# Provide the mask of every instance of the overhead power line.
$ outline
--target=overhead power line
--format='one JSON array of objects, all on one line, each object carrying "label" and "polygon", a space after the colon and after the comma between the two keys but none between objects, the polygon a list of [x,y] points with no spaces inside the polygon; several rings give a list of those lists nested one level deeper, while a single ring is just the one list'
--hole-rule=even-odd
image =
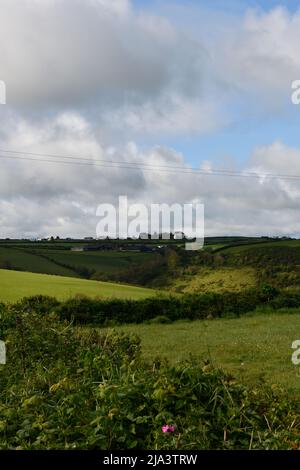
[{"label": "overhead power line", "polygon": [[144,162],[133,162],[116,160],[96,159],[85,156],[60,155],[56,154],[40,153],[20,151],[0,149],[0,159],[4,159],[24,161],[34,161],[38,163],[49,163],[86,166],[110,168],[114,168],[127,169],[137,171],[144,171],[186,174],[209,176],[238,177],[246,178],[294,180],[300,180],[300,175],[265,173],[250,171],[238,171],[227,169],[204,169],[190,168],[186,166],[153,164]]}]

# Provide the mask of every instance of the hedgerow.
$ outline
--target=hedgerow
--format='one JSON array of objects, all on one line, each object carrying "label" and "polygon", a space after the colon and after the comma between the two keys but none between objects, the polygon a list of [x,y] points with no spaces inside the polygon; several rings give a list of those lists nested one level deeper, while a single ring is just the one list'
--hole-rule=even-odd
[{"label": "hedgerow", "polygon": [[[191,320],[232,316],[238,316],[254,310],[258,306],[276,301],[277,296],[281,301],[280,305],[291,304],[290,300],[283,294],[279,296],[279,291],[267,288],[259,290],[252,290],[241,292],[212,293],[159,296],[139,300],[125,299],[96,299],[80,296],[60,302],[53,298],[45,296],[38,296],[24,299],[9,308],[19,312],[32,312],[44,315],[50,312],[56,313],[61,320],[67,320],[79,324],[87,324],[100,326],[113,324],[134,323],[140,323],[161,317],[168,321],[175,321],[181,319],[187,319]],[[292,305],[293,307],[297,302],[300,307],[300,295],[295,295],[295,300]]]}]

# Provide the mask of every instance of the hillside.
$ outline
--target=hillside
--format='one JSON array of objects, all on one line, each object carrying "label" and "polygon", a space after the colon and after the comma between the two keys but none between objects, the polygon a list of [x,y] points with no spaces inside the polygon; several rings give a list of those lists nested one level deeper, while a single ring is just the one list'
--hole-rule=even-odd
[{"label": "hillside", "polygon": [[201,250],[187,259],[182,255],[175,274],[169,277],[171,290],[178,292],[208,292],[239,291],[264,285],[270,285],[277,288],[287,288],[298,289],[300,285],[300,240],[283,240],[260,242],[246,241],[241,244],[229,244],[221,248]]},{"label": "hillside", "polygon": [[[90,242],[90,245],[83,241],[69,242],[63,240],[47,242],[13,241],[0,241],[0,269],[47,274],[76,278],[125,284],[157,289],[166,288],[174,292],[208,292],[241,291],[264,284],[269,284],[279,287],[297,287],[300,282],[300,240],[246,237],[211,237],[206,239],[204,249],[197,252],[186,252],[181,244],[177,245],[173,241],[158,250],[151,241],[136,241],[132,251],[132,241],[123,242],[115,240]],[[83,251],[73,251],[75,247],[84,247]],[[151,251],[142,251],[146,248]]]},{"label": "hillside", "polygon": [[0,269],[9,269],[46,274],[55,274],[60,276],[90,278],[96,274],[109,277],[126,270],[133,264],[147,261],[151,257],[151,253],[127,252],[121,252],[117,250],[106,250],[75,252],[70,249],[77,245],[71,244],[55,243],[22,243],[18,241],[7,243],[0,242]]},{"label": "hillside", "polygon": [[213,292],[236,291],[246,290],[255,286],[256,282],[256,270],[250,267],[210,267],[202,267],[190,274],[184,272],[179,278],[174,280],[171,287],[172,291],[185,293],[206,292]]},{"label": "hillside", "polygon": [[268,248],[272,247],[281,248],[285,247],[300,248],[300,240],[296,239],[282,239],[276,240],[270,239],[263,241],[253,241],[250,239],[244,242],[238,241],[235,243],[230,243],[217,246],[217,251],[221,252],[236,253],[240,253],[244,251],[249,249]]},{"label": "hillside", "polygon": [[92,297],[110,297],[139,299],[155,295],[156,291],[149,289],[126,285],[94,281],[58,276],[54,276],[42,274],[28,273],[6,270],[0,270],[0,301],[5,302],[14,302],[26,296],[41,295],[46,295],[53,296],[59,299],[64,299],[78,295],[84,295]]}]

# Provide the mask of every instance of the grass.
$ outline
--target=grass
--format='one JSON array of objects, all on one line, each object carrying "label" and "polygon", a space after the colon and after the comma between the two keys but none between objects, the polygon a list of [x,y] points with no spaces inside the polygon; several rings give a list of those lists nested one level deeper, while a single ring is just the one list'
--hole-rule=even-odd
[{"label": "grass", "polygon": [[50,257],[55,261],[63,263],[73,267],[84,267],[95,270],[98,272],[111,274],[112,273],[117,273],[130,267],[132,263],[141,263],[148,260],[152,255],[148,253],[144,253],[108,252],[103,251],[95,252],[76,252],[64,250],[50,250],[45,249],[43,250],[36,250],[37,255],[42,254]]},{"label": "grass", "polygon": [[[148,260],[153,255],[150,253],[135,253],[112,251],[80,252],[74,252],[68,249],[54,249],[40,248],[39,245],[32,244],[32,246],[21,245],[21,244],[8,246],[0,246],[0,267],[6,268],[9,265],[12,269],[44,274],[55,274],[59,276],[80,277],[72,268],[87,268],[101,274],[114,274],[127,269],[133,264],[142,263]],[[69,267],[60,266],[59,263],[67,265]],[[47,260],[44,256],[48,257]]]},{"label": "grass", "polygon": [[15,302],[26,296],[26,297],[40,294],[45,295],[53,296],[59,299],[64,299],[78,295],[84,295],[92,297],[106,297],[129,298],[138,299],[156,295],[156,291],[149,289],[113,283],[84,280],[82,279],[54,276],[42,274],[28,273],[0,269],[0,301],[5,302]]},{"label": "grass", "polygon": [[[115,274],[125,270],[134,264],[142,263],[148,260],[153,255],[150,253],[135,253],[112,251],[86,252],[74,252],[69,249],[61,249],[62,247],[55,249],[51,249],[34,244],[31,246],[25,246],[21,245],[0,246],[0,268],[6,268],[8,264],[12,269],[45,274],[52,274],[71,277],[81,277],[71,268],[86,268],[102,274]],[[62,263],[69,267],[60,266],[59,263]]]},{"label": "grass", "polygon": [[229,247],[223,246],[224,250],[219,251],[221,252],[224,251],[224,253],[232,253],[237,254],[244,251],[251,249],[270,247],[282,247],[286,246],[289,247],[300,248],[300,240],[296,239],[298,240],[286,240],[272,241],[268,241],[260,243],[251,243],[251,242],[243,244],[244,245],[234,246]]},{"label": "grass", "polygon": [[116,328],[126,332],[134,332],[141,337],[143,355],[150,360],[157,356],[165,357],[173,363],[189,357],[190,354],[198,356],[200,361],[204,359],[210,359],[216,367],[221,367],[228,371],[245,383],[256,384],[260,381],[281,386],[294,395],[300,396],[300,369],[291,362],[292,351],[291,346],[293,341],[300,338],[300,309],[294,313],[280,313],[248,315],[237,319],[224,319],[205,321],[184,322],[180,321],[170,324],[155,324],[127,325]]},{"label": "grass", "polygon": [[35,254],[25,252],[19,249],[12,248],[0,247],[0,266],[4,267],[9,264],[12,268],[17,270],[34,272],[39,273],[55,274],[65,276],[77,276],[74,272],[66,268],[59,266],[54,263]]}]

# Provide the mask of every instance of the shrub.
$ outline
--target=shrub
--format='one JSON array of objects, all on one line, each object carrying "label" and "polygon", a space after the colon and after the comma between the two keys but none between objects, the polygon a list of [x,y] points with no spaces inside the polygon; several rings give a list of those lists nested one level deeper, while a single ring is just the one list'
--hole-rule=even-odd
[{"label": "shrub", "polygon": [[25,312],[32,312],[44,315],[47,314],[59,306],[59,302],[56,298],[48,296],[40,295],[35,296],[27,297],[18,302],[14,306],[14,310],[20,312],[24,311]]},{"label": "shrub", "polygon": [[274,309],[287,308],[299,308],[300,306],[300,292],[294,291],[296,292],[290,291],[285,291],[287,292],[282,292],[276,297],[269,302],[270,306],[274,308]]},{"label": "shrub", "polygon": [[[97,330],[78,329],[58,320],[53,314],[48,316],[19,314],[15,328],[5,328],[8,350],[7,365],[0,367],[0,448],[24,450],[73,449],[105,450],[114,449],[243,449],[287,449],[298,448],[300,432],[298,419],[299,403],[290,401],[281,393],[270,389],[250,390],[235,382],[233,378],[207,364],[202,367],[197,360],[192,359],[172,367],[168,363],[157,360],[152,363],[144,363],[140,356],[140,343],[138,338],[113,331],[103,335]],[[174,432],[164,434],[161,427],[166,424],[174,426]]]},{"label": "shrub", "polygon": [[[140,300],[122,299],[94,299],[82,296],[77,297],[60,302],[49,297],[38,296],[23,300],[14,306],[15,311],[34,312],[43,315],[49,312],[54,312],[63,320],[71,321],[77,324],[86,324],[102,326],[129,323],[140,323],[160,317],[167,318],[171,321],[186,319],[192,320],[198,319],[239,316],[254,310],[257,306],[267,303],[276,302],[277,289],[267,293],[255,290],[239,292],[209,293],[199,294],[185,294],[181,296],[157,296]],[[296,294],[293,302],[281,293],[281,307],[285,302],[287,306],[293,306],[300,301],[300,294]]]}]

